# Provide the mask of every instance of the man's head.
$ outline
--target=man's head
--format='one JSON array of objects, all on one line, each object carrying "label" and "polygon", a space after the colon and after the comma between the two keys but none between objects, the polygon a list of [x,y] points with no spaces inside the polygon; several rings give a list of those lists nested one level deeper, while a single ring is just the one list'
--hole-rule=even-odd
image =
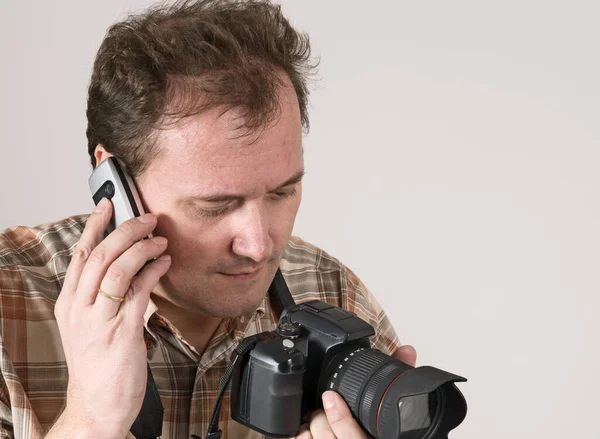
[{"label": "man's head", "polygon": [[[306,77],[312,69],[308,39],[291,28],[278,7],[262,1],[242,2],[212,0],[178,3],[170,7],[157,8],[112,26],[100,48],[94,67],[88,101],[88,145],[93,166],[112,154],[120,159],[134,178],[146,209],[159,217],[155,234],[168,237],[172,266],[161,282],[170,301],[185,308],[214,315],[238,315],[252,310],[260,302],[277,268],[292,230],[301,197],[300,177],[303,171],[302,127],[308,128]],[[250,272],[254,275],[236,276],[232,274]]]}]

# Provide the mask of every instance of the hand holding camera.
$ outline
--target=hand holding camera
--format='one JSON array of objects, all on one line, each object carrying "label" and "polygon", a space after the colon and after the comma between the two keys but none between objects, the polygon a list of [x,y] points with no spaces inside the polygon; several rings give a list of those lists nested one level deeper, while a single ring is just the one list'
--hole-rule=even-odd
[{"label": "hand holding camera", "polygon": [[[322,394],[324,411],[320,409],[312,413],[309,423],[302,426],[299,434],[293,439],[331,439],[335,438],[354,439],[368,439],[367,435],[355,419],[354,419],[350,410],[343,398],[337,392],[327,391]],[[416,365],[416,351],[411,345],[403,345],[391,355],[400,361],[413,367]]]}]

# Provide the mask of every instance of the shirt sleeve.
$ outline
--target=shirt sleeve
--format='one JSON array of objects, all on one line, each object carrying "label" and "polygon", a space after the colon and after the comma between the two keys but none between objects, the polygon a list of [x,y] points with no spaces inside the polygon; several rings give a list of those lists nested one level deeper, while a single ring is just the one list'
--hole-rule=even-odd
[{"label": "shirt sleeve", "polygon": [[342,307],[350,311],[354,312],[357,316],[373,326],[375,334],[371,341],[372,347],[390,355],[401,345],[400,341],[387,315],[375,297],[356,275],[347,267],[341,264],[342,289],[343,293],[342,302]]},{"label": "shirt sleeve", "polygon": [[[12,419],[9,392],[5,381],[3,375],[1,368],[0,371],[0,439],[14,439],[13,430]],[[0,358],[0,362],[4,363],[4,358]]]}]

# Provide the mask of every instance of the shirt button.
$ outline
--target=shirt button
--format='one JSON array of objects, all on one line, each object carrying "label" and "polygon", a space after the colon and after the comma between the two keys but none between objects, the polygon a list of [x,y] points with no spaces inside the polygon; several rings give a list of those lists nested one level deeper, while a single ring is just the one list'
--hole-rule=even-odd
[{"label": "shirt button", "polygon": [[153,346],[153,344],[151,340],[146,340],[146,346],[147,350],[151,349]]}]

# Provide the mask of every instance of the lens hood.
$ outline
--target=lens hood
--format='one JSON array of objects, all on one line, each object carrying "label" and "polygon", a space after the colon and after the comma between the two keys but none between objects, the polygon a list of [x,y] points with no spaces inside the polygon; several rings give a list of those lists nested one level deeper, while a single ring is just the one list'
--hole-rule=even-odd
[{"label": "lens hood", "polygon": [[[465,399],[454,383],[467,381],[463,377],[429,366],[424,366],[406,370],[391,381],[386,387],[380,400],[380,404],[376,412],[371,408],[370,424],[376,428],[377,436],[382,439],[401,438],[403,433],[399,412],[399,402],[403,399],[411,396],[432,394],[435,398],[435,406],[431,414],[431,426],[420,436],[410,435],[416,439],[447,439],[448,433],[462,422],[466,416],[467,407]],[[383,390],[380,386],[379,393]]]}]

